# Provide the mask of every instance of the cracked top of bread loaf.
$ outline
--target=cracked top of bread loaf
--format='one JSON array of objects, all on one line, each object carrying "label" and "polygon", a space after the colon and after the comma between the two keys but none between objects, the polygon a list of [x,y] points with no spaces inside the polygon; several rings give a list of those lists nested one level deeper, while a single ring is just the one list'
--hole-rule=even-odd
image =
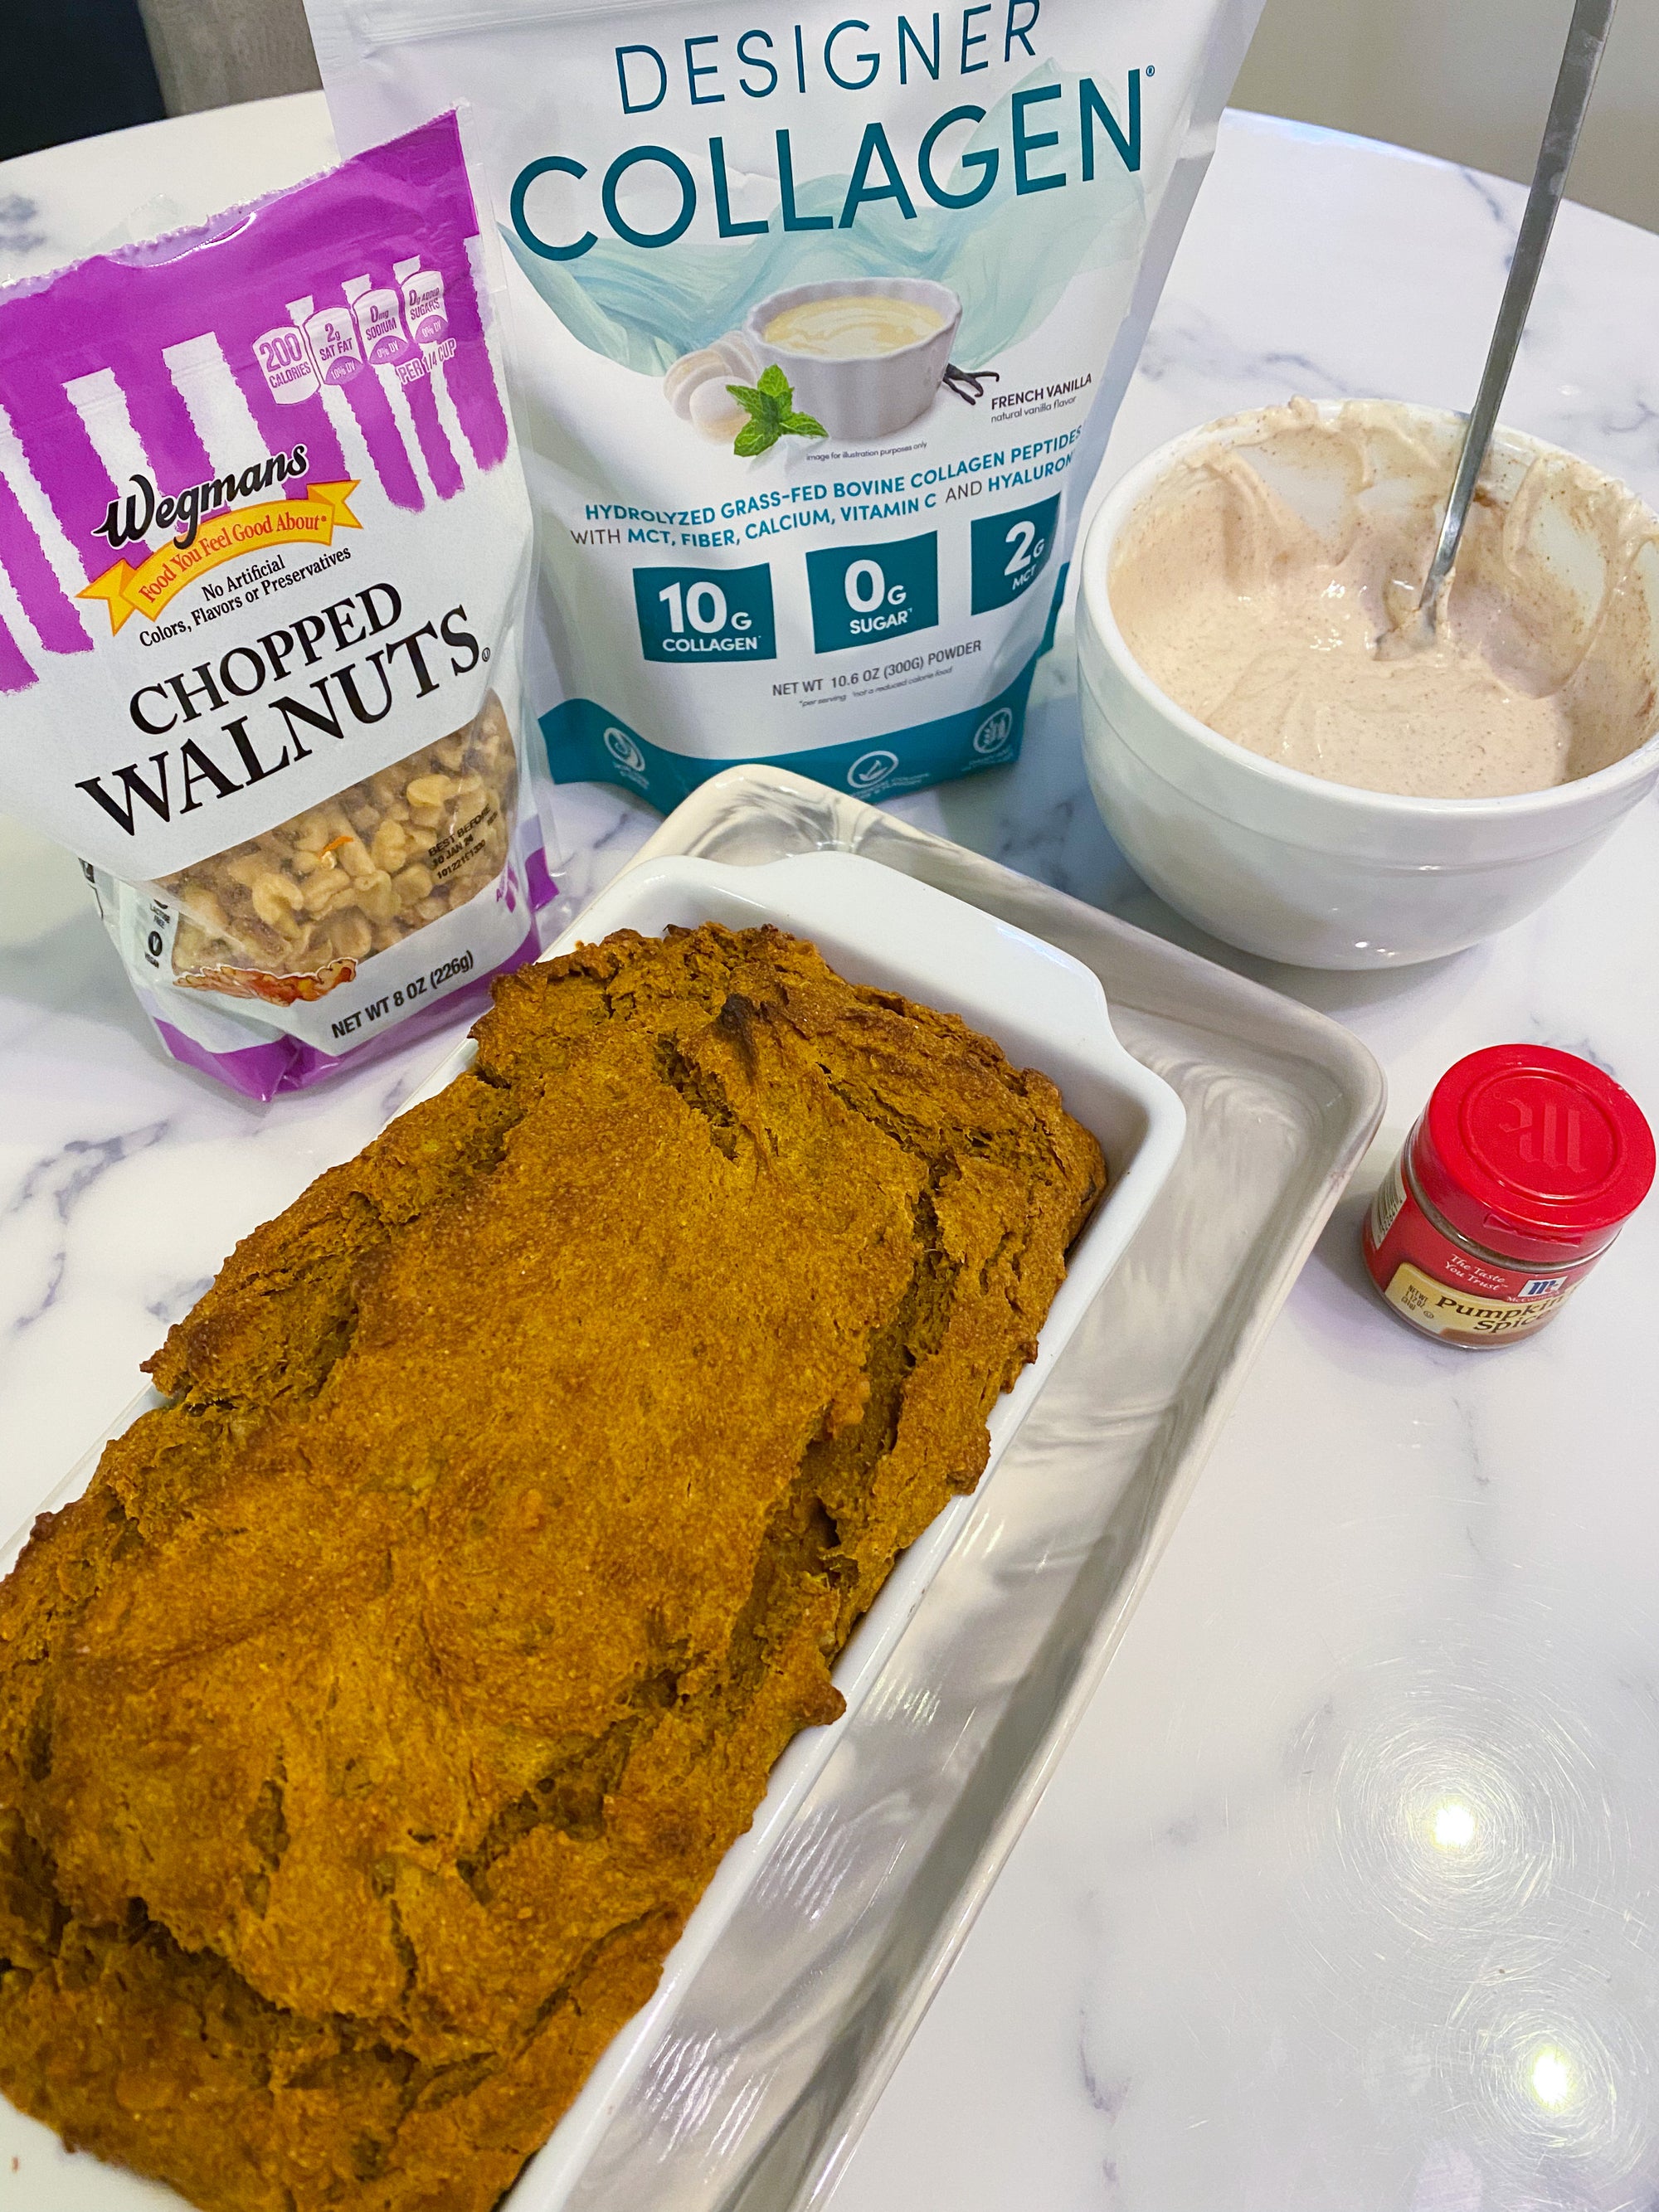
[{"label": "cracked top of bread loaf", "polygon": [[651,1991],[666,1952],[794,1732],[838,1715],[830,1665],[901,1550],[985,1465],[988,1408],[1032,1354],[1071,1242],[1103,1187],[1101,1152],[1042,1075],[1020,1072],[960,1020],[841,980],[805,943],[709,926],[650,940],[626,933],[498,982],[472,1068],[246,1239],[149,1365],[168,1401],[109,1446],[83,1498],[41,1521],[0,1596],[0,2088],[73,2142],[167,2181],[209,2212],[488,2212],[569,2103],[605,2044]]}]

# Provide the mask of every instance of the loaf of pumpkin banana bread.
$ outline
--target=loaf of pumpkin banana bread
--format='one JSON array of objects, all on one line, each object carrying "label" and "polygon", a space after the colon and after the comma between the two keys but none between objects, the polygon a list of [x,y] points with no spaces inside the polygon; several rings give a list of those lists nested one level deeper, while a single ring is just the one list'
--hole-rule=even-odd
[{"label": "loaf of pumpkin banana bread", "polygon": [[72,2143],[166,2181],[208,2212],[489,2212],[564,2111],[606,2043],[653,1990],[665,1956],[795,1731],[837,1717],[830,1665],[901,1551],[984,1467],[988,1409],[1030,1357],[1073,1237],[1103,1187],[1101,1152],[1042,1075],[1020,1072],[958,1019],[839,979],[811,946],[777,933],[704,927],[654,941],[628,933],[506,978],[478,1031],[477,1065],[246,1238],[149,1365],[167,1401],[109,1446],[84,1497],[41,1520],[0,1595],[0,2088]]}]

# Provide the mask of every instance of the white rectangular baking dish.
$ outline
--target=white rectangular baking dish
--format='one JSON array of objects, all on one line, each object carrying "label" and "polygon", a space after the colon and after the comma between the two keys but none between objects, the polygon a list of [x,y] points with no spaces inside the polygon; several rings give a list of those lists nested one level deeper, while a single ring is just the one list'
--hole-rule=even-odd
[{"label": "white rectangular baking dish", "polygon": [[[841,974],[956,1012],[996,1041],[1018,1065],[1036,1066],[1058,1084],[1069,1109],[1101,1140],[1111,1177],[1107,1194],[1075,1246],[1033,1361],[990,1414],[990,1459],[975,1494],[953,1500],[902,1556],[834,1674],[848,1710],[841,1723],[801,1733],[781,1759],[751,1828],[729,1851],[667,1961],[654,1997],[613,2039],[579,2097],[503,2202],[502,2212],[557,2212],[664,2032],[678,2002],[753,1884],[771,1848],[825,1765],[994,1474],[998,1462],[1080,1320],[1125,1252],[1181,1152],[1186,1114],[1174,1089],[1131,1056],[1116,1038],[1099,978],[1065,951],[927,884],[853,854],[826,850],[740,868],[697,858],[663,857],[629,870],[600,893],[544,957],[629,927],[647,934],[713,920],[738,929],[770,922],[813,941]],[[52,2137],[0,2100],[0,2203],[8,2155],[27,2143],[29,2212],[123,2212],[180,2203],[175,2194],[114,2167],[62,2153]],[[408,1103],[434,1096],[476,1056],[470,1039],[453,1049]],[[94,1450],[47,1503],[55,1507],[81,1492],[97,1463]],[[118,1426],[160,1401],[147,1392]]]}]

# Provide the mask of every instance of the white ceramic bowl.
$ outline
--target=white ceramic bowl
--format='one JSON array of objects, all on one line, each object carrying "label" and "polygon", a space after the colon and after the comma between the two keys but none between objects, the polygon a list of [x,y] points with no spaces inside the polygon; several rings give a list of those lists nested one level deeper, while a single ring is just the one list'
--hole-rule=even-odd
[{"label": "white ceramic bowl", "polygon": [[[787,288],[765,297],[749,312],[744,331],[764,365],[777,364],[792,383],[796,410],[816,416],[832,437],[860,440],[882,438],[904,428],[928,410],[941,384],[961,319],[962,301],[950,288],[926,279],[848,277]],[[763,332],[774,319],[789,308],[818,300],[852,295],[901,298],[926,305],[945,318],[942,328],[903,347],[871,356],[828,358],[767,343]]]},{"label": "white ceramic bowl", "polygon": [[[1109,831],[1139,875],[1174,908],[1222,939],[1267,957],[1320,968],[1357,969],[1410,963],[1463,949],[1522,920],[1578,870],[1659,779],[1659,734],[1603,769],[1547,790],[1486,799],[1412,799],[1334,783],[1270,761],[1217,734],[1160,690],[1132,657],[1112,610],[1108,585],[1115,545],[1129,519],[1172,465],[1255,419],[1241,416],[1185,434],[1159,449],[1124,477],[1098,510],[1082,550],[1077,626],[1084,754],[1091,787]],[[1552,448],[1518,432],[1499,428],[1488,468],[1519,470]],[[1659,653],[1659,561],[1641,570]],[[1443,410],[1402,406],[1407,424],[1455,426]]]}]

